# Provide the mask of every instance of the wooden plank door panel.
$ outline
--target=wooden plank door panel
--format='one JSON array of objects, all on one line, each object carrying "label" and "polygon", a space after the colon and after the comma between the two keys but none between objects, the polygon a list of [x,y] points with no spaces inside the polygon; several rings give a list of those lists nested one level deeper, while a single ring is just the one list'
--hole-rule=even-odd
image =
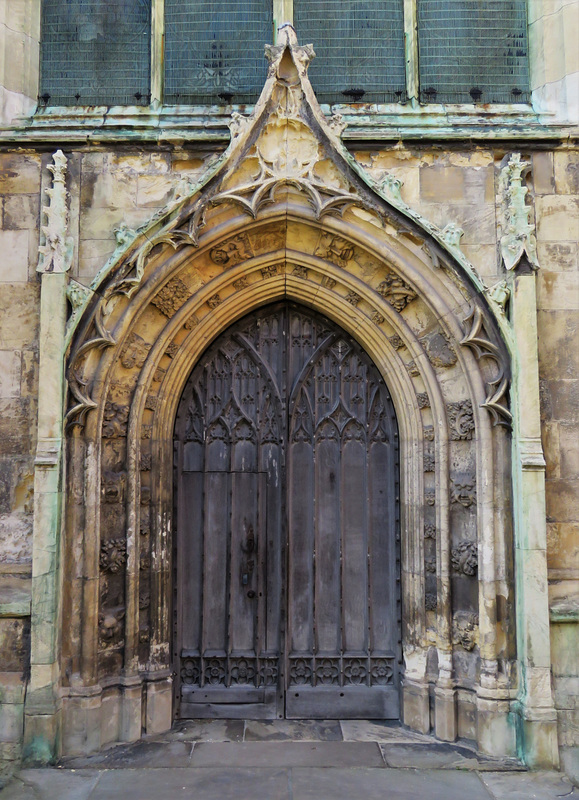
[{"label": "wooden plank door panel", "polygon": [[400,639],[397,530],[398,446],[394,412],[388,392],[376,368],[357,344],[334,324],[303,308],[284,303],[262,310],[233,326],[211,346],[191,375],[180,404],[176,425],[177,543],[175,553],[175,656],[180,716],[270,718],[284,714],[290,718],[398,718]]}]

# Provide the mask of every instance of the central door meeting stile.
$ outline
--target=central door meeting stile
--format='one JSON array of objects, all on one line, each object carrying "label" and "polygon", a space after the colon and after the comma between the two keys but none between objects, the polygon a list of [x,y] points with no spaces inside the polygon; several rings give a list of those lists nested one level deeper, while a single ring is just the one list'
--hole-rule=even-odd
[{"label": "central door meeting stile", "polygon": [[398,514],[398,440],[395,416],[389,393],[375,365],[355,341],[338,326],[303,307],[284,303],[263,309],[236,323],[213,343],[192,372],[181,399],[175,429],[176,528],[175,547],[174,661],[177,684],[177,713],[179,717],[398,718],[400,637]]}]

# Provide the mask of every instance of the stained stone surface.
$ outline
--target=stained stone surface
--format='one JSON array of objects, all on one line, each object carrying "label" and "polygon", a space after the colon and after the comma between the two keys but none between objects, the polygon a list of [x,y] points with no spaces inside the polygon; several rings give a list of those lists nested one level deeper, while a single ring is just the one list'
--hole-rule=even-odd
[{"label": "stained stone surface", "polygon": [[349,800],[359,797],[369,800],[474,800],[555,800],[559,797],[575,798],[579,796],[566,778],[559,773],[478,773],[458,770],[369,768],[275,767],[239,767],[226,762],[220,767],[128,769],[94,771],[90,770],[48,769],[26,770],[3,791],[1,800],[114,800],[157,800],[161,798],[181,800]]},{"label": "stained stone surface", "polygon": [[[278,741],[282,740],[301,741],[341,741],[343,737],[339,721],[308,720],[287,720],[255,721],[247,720],[245,731],[245,741]],[[358,737],[355,741],[362,741]]]}]

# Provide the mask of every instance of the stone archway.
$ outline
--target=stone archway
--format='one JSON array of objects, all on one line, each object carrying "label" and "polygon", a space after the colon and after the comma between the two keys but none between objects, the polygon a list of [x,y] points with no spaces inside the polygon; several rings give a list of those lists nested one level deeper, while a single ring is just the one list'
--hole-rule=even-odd
[{"label": "stone archway", "polygon": [[299,47],[286,27],[281,44],[271,49],[268,80],[251,120],[234,116],[231,147],[198,186],[183,186],[171,206],[139,235],[123,230],[123,246],[86,292],[76,286],[69,295],[74,302],[67,361],[69,392],[66,447],[67,501],[64,516],[64,569],[68,577],[62,595],[62,638],[59,689],[63,704],[62,752],[90,752],[112,741],[139,739],[142,719],[148,734],[168,728],[172,719],[172,612],[173,427],[185,381],[209,343],[237,320],[268,303],[291,300],[327,317],[361,345],[389,387],[399,426],[403,685],[403,722],[420,731],[430,731],[430,694],[434,699],[434,729],[439,739],[474,738],[485,753],[513,754],[518,746],[510,702],[518,693],[513,550],[513,499],[509,395],[512,343],[500,309],[459,249],[460,232],[451,226],[440,232],[402,203],[396,183],[386,175],[379,186],[371,181],[340,144],[341,119],[324,120],[305,74],[312,49]]}]

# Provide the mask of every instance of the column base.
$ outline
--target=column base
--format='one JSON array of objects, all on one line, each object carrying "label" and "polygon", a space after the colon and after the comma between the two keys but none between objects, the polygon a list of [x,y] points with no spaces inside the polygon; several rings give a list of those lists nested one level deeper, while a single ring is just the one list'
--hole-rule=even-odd
[{"label": "column base", "polygon": [[551,711],[546,711],[544,715],[540,713],[529,713],[528,709],[526,714],[521,714],[520,719],[519,756],[530,769],[559,769],[560,765],[557,730],[557,720]]},{"label": "column base", "polygon": [[457,737],[458,720],[457,711],[456,694],[455,689],[435,688],[434,692],[435,712],[435,737],[443,741],[450,742],[454,742]]},{"label": "column base", "polygon": [[425,734],[430,733],[430,710],[429,689],[428,685],[409,681],[404,681],[402,694],[403,708],[403,723],[413,730]]},{"label": "column base", "polygon": [[164,679],[156,681],[148,681],[146,687],[146,718],[145,725],[147,734],[158,734],[166,732],[171,729],[173,718],[173,694],[172,679],[166,676]]},{"label": "column base", "polygon": [[491,699],[478,696],[477,701],[477,746],[481,753],[497,757],[517,758],[517,733],[515,717],[511,710],[511,704],[509,700],[503,700]]}]

